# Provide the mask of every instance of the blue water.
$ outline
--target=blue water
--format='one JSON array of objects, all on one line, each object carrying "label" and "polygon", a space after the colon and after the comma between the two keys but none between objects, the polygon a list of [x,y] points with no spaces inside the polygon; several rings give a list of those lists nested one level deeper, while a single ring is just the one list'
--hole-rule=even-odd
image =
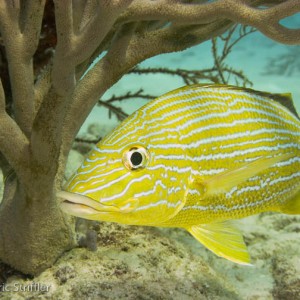
[{"label": "blue water", "polygon": [[[259,32],[255,32],[245,37],[239,42],[235,46],[227,58],[226,63],[229,66],[237,70],[241,70],[253,83],[253,89],[277,93],[285,93],[289,92],[292,94],[296,108],[300,113],[300,46],[283,45],[268,38]],[[173,69],[181,68],[182,69],[198,70],[213,67],[212,44],[210,40],[199,45],[178,53],[173,53],[160,55],[147,60],[140,64],[140,67],[165,67]],[[178,77],[161,74],[141,75],[130,74],[125,76],[102,97],[107,100],[113,94],[120,95],[130,92],[135,92],[142,88],[145,93],[157,96],[186,84]],[[111,127],[115,126],[118,122],[115,116],[109,118],[107,109],[96,106],[82,127],[80,132],[85,132],[89,124],[96,122]],[[277,74],[271,73],[266,74],[267,66],[273,58],[273,65],[280,62],[280,55],[293,54],[290,59],[286,73]],[[114,104],[121,107],[130,114],[146,102],[146,100],[138,99],[133,99]],[[285,19],[280,23],[290,28],[300,28],[300,14],[297,14],[292,17]],[[231,84],[236,84],[232,77]]]}]

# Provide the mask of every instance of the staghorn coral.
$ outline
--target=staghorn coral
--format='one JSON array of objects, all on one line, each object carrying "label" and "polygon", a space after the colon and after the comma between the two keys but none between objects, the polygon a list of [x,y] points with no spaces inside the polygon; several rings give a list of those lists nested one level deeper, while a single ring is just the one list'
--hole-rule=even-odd
[{"label": "staghorn coral", "polygon": [[[290,29],[278,24],[280,20],[300,11],[300,2],[296,0],[219,0],[215,1],[145,0],[54,0],[54,10],[55,30],[40,31],[51,14],[51,1],[39,0],[1,0],[0,6],[1,64],[7,65],[9,78],[1,75],[0,96],[0,162],[4,177],[13,172],[5,181],[4,194],[0,209],[0,260],[25,273],[36,274],[48,267],[65,251],[74,246],[74,233],[72,223],[60,210],[55,195],[56,190],[60,190],[67,157],[77,132],[90,111],[104,93],[125,74],[143,60],[162,53],[180,51],[222,34],[237,23],[252,26],[271,38],[281,43],[294,44],[300,43],[300,29]],[[42,43],[43,34],[49,35],[51,55],[38,60],[35,54]],[[93,60],[101,54],[102,58],[86,73]]]}]

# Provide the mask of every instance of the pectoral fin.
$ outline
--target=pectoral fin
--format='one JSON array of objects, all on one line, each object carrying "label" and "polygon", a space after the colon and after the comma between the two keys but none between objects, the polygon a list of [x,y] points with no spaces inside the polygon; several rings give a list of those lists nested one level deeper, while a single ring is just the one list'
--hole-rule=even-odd
[{"label": "pectoral fin", "polygon": [[200,183],[205,186],[205,191],[206,195],[212,195],[220,193],[228,192],[232,188],[263,171],[275,164],[282,161],[287,160],[295,155],[292,153],[287,153],[281,154],[271,157],[261,157],[254,161],[244,164],[233,169],[230,169],[226,171],[216,175]]},{"label": "pectoral fin", "polygon": [[229,260],[239,264],[246,265],[250,265],[250,257],[243,239],[242,235],[239,230],[232,225],[230,221],[225,221],[227,222],[222,222],[198,225],[188,228],[188,231],[201,243],[218,256],[223,257]]}]

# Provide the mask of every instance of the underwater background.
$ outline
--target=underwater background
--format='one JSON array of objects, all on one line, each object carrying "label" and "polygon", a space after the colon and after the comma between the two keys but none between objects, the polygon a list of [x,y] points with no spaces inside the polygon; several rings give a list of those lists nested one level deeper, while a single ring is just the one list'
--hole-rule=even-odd
[{"label": "underwater background", "polygon": [[[10,291],[0,293],[0,299],[184,299],[300,299],[300,217],[281,214],[266,213],[241,220],[239,224],[242,231],[252,259],[253,267],[240,266],[216,256],[197,242],[185,230],[146,227],[126,226],[116,224],[78,220],[77,229],[80,247],[70,251],[60,258],[54,266],[33,279],[14,274],[7,279],[7,285],[11,287]],[[279,44],[267,38],[258,32],[254,32],[245,37],[235,45],[226,59],[226,65],[242,72],[254,84],[246,86],[259,90],[277,93],[291,92],[296,108],[300,113],[300,46],[288,46]],[[128,74],[103,96],[103,102],[113,96],[125,95],[129,92],[134,93],[142,89],[145,94],[158,96],[173,89],[185,85],[180,76],[172,76],[161,73],[153,74]],[[167,54],[152,58],[141,64],[141,68],[161,68],[193,70],[200,70],[213,67],[212,44],[210,40],[200,45],[179,53]],[[110,118],[108,109],[102,106],[96,106],[80,130],[79,137],[85,140],[95,140],[112,130],[118,123],[118,118],[112,113]],[[77,168],[92,145],[81,141],[76,143],[70,154],[66,176],[70,176]],[[148,101],[138,98],[113,103],[129,114]],[[13,285],[18,284],[29,285],[36,282],[51,286],[49,291],[25,291],[13,292]],[[286,21],[290,28],[300,28],[300,14]],[[229,83],[235,85],[235,77],[231,76]],[[218,46],[220,51],[223,43],[219,42]]]}]

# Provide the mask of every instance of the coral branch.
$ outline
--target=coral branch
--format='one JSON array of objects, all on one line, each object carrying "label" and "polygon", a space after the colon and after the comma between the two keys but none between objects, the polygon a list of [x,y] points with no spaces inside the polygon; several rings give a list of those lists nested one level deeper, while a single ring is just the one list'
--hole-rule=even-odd
[{"label": "coral branch", "polygon": [[118,22],[128,22],[146,20],[167,20],[174,23],[181,24],[205,24],[213,22],[222,18],[223,20],[227,19],[245,25],[249,25],[255,27],[269,37],[279,42],[287,44],[295,44],[300,43],[300,30],[290,29],[279,24],[279,20],[297,13],[300,9],[300,2],[297,0],[288,0],[274,6],[266,8],[255,8],[250,5],[260,6],[265,1],[237,0],[230,0],[216,1],[211,3],[199,4],[185,4],[180,1],[173,1],[163,0],[154,2],[145,0],[135,0],[124,13]]},{"label": "coral branch", "polygon": [[28,150],[28,141],[27,139],[18,126],[11,117],[8,116],[5,110],[5,97],[3,87],[1,81],[0,82],[0,136],[0,152],[4,155],[6,159],[9,163],[14,169],[18,175],[23,176],[25,175],[24,171],[24,164],[29,158],[27,150]]},{"label": "coral branch", "polygon": [[72,57],[73,30],[73,22],[72,5],[72,1],[68,0],[64,1],[58,0],[54,1],[55,5],[56,26],[57,34],[57,44],[55,52],[53,69],[52,74],[54,87],[62,96],[69,93],[74,89],[75,83],[75,66],[73,62],[67,59],[67,55],[68,56]]},{"label": "coral branch", "polygon": [[[29,0],[21,7],[15,6],[8,1],[1,1],[0,6],[0,29],[2,38],[5,45],[8,64],[14,104],[14,112],[16,121],[25,134],[29,137],[35,113],[34,104],[34,91],[33,87],[34,79],[33,72],[32,57],[36,49],[39,37],[38,34],[40,28],[43,13],[44,1]],[[34,12],[34,18],[31,16]]]},{"label": "coral branch", "polygon": [[100,100],[99,99],[98,104],[103,106],[109,109],[110,114],[111,112],[115,114],[118,120],[121,121],[128,117],[128,114],[126,113],[120,108],[113,105],[108,102]]},{"label": "coral branch", "polygon": [[106,107],[109,111],[109,119],[111,116],[111,114],[114,114],[117,118],[120,121],[124,120],[128,115],[128,114],[124,112],[121,108],[114,105],[113,102],[118,102],[135,98],[150,100],[151,99],[155,99],[157,96],[147,94],[143,93],[143,89],[139,89],[136,93],[128,92],[126,94],[118,96],[114,95],[112,95],[109,99],[105,100],[101,100],[101,98],[98,102],[98,105]]},{"label": "coral branch", "polygon": [[146,99],[148,100],[156,98],[158,96],[148,95],[150,94],[146,94],[142,93],[145,91],[143,89],[139,89],[136,93],[128,92],[125,94],[120,96],[112,95],[109,99],[105,100],[105,102],[110,103],[118,101],[121,101],[135,98]]},{"label": "coral branch", "polygon": [[75,142],[80,143],[95,144],[96,144],[103,138],[99,137],[98,139],[90,140],[83,138],[76,137],[75,140]]},{"label": "coral branch", "polygon": [[24,7],[21,11],[20,20],[20,30],[22,34],[24,40],[23,41],[24,47],[28,57],[28,59],[31,59],[35,52],[37,48],[39,40],[39,34],[40,34],[43,12],[45,4],[45,0],[29,0],[24,3]]},{"label": "coral branch", "polygon": [[[110,30],[119,15],[133,0],[113,1],[100,1],[96,7],[91,0],[86,2],[85,9],[83,13],[81,22],[77,19],[80,14],[79,9],[82,9],[82,5],[75,5],[73,8],[71,0],[62,1],[56,0],[55,5],[58,36],[58,41],[56,49],[56,53],[54,58],[53,77],[53,84],[59,94],[65,95],[73,91],[75,84],[75,70],[76,66],[88,59],[100,44]],[[77,24],[75,30],[73,24],[73,15],[76,16]],[[90,8],[94,8],[93,12]],[[74,8],[76,11],[72,12]],[[88,17],[90,18],[87,22]]]},{"label": "coral branch", "polygon": [[48,65],[44,70],[37,80],[35,84],[34,90],[35,96],[35,110],[38,111],[40,107],[40,106],[45,98],[51,87],[52,82],[51,81],[51,67]]},{"label": "coral branch", "polygon": [[0,83],[0,114],[4,113],[6,108],[5,97],[3,86],[1,80]]}]

